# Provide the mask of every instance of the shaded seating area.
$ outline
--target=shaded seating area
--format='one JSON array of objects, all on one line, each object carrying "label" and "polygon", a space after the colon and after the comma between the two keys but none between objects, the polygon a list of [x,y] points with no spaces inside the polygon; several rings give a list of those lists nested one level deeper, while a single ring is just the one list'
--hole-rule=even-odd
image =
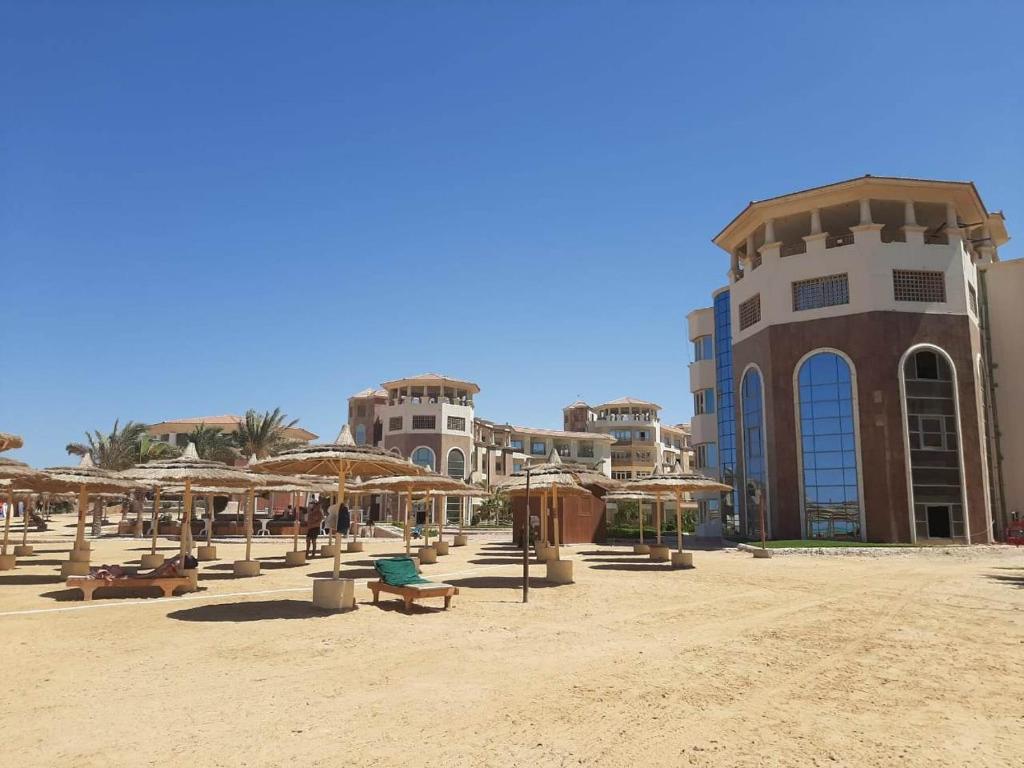
[{"label": "shaded seating area", "polygon": [[459,588],[449,584],[430,581],[422,577],[414,560],[409,557],[397,557],[393,558],[382,558],[374,561],[374,567],[381,578],[376,582],[369,582],[368,586],[373,595],[373,603],[378,603],[381,592],[395,594],[403,599],[405,611],[409,612],[414,602],[421,599],[439,597],[443,598],[445,611],[450,607],[452,597],[459,594]]}]

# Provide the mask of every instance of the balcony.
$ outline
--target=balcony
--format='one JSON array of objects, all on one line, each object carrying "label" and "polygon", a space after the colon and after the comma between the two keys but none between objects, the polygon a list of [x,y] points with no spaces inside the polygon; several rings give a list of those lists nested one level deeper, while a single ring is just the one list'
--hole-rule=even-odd
[{"label": "balcony", "polygon": [[845,234],[831,235],[826,238],[825,245],[826,249],[836,248],[854,244],[854,233],[843,233]]}]

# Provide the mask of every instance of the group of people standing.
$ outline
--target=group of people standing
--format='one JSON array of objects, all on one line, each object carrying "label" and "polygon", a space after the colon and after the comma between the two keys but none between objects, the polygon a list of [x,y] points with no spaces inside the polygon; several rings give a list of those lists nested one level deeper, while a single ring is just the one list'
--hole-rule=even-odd
[{"label": "group of people standing", "polygon": [[343,503],[327,504],[327,499],[319,499],[312,504],[307,513],[305,522],[307,526],[306,539],[306,557],[313,557],[317,551],[317,541],[322,525],[329,532],[346,536],[351,527],[351,514],[347,505]]}]

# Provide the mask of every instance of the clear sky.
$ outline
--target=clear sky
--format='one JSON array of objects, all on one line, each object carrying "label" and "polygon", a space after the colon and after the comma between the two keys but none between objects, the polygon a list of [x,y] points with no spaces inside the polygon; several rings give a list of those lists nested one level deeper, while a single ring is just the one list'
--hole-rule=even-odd
[{"label": "clear sky", "polygon": [[[5,313],[0,330],[0,430],[22,433],[27,447],[13,455],[40,465],[67,463],[64,444],[119,418],[148,421],[279,407],[325,438],[335,437],[351,393],[401,375],[434,370],[479,382],[478,416],[540,427],[560,427],[562,407],[580,396],[593,403],[627,395],[656,400],[672,422],[690,418],[685,315],[724,282],[729,259],[709,239],[749,201],[867,173],[975,180],[989,208],[1005,210],[1010,231],[1024,240],[1024,3],[905,3],[283,2],[25,2],[0,2],[0,275]],[[1024,255],[1018,239],[1002,250],[1003,259]]]}]

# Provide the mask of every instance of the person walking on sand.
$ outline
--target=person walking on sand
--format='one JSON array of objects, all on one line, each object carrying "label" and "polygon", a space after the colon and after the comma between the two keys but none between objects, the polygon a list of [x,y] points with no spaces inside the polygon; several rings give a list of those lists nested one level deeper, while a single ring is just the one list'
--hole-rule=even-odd
[{"label": "person walking on sand", "polygon": [[339,541],[348,534],[351,524],[351,520],[350,511],[346,504],[342,502],[339,507],[338,512],[336,532],[340,535]]},{"label": "person walking on sand", "polygon": [[324,518],[319,501],[314,503],[308,513],[306,522],[307,526],[306,539],[306,556],[309,557],[315,556],[317,552],[317,541],[320,531],[320,527]]}]

